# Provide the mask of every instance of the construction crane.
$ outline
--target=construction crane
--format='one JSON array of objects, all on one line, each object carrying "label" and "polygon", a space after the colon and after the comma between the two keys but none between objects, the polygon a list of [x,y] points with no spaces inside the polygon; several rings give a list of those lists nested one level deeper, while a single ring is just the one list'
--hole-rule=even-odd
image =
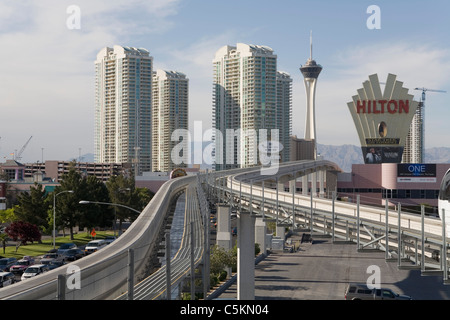
[{"label": "construction crane", "polygon": [[416,88],[413,90],[418,90],[422,91],[422,102],[424,103],[426,99],[426,93],[427,91],[432,92],[437,92],[446,93],[446,91],[440,90],[436,90],[425,88]]},{"label": "construction crane", "polygon": [[423,162],[425,159],[425,108],[426,92],[433,92],[446,93],[446,91],[442,90],[437,90],[425,88],[416,88],[413,90],[417,90],[422,91],[421,105],[419,106],[421,109],[420,111],[422,119],[421,141],[421,156]]},{"label": "construction crane", "polygon": [[21,160],[21,156],[28,144],[32,138],[34,136],[31,136],[28,140],[23,146],[19,152],[18,152],[16,156],[15,154],[15,159],[16,161],[20,161]]}]

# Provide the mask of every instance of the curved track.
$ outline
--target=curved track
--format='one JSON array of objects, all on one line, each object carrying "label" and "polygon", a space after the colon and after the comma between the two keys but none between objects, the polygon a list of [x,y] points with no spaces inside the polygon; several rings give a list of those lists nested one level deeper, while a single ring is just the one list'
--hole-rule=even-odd
[{"label": "curved track", "polygon": [[53,300],[57,298],[57,280],[59,275],[67,276],[69,266],[75,266],[80,269],[81,288],[66,289],[64,299],[71,300],[113,299],[127,290],[128,262],[128,252],[130,248],[134,250],[135,283],[146,277],[152,268],[154,259],[158,250],[157,246],[164,235],[164,227],[169,213],[175,204],[178,196],[186,190],[189,185],[198,179],[194,176],[189,176],[168,181],[163,185],[140,215],[121,237],[105,248],[84,258],[71,263],[61,268],[55,269],[39,276],[22,281],[10,286],[0,289],[0,299]]},{"label": "curved track", "polygon": [[[269,188],[264,189],[264,197],[261,189],[257,185],[258,181],[284,182],[318,170],[339,170],[336,164],[328,161],[302,161],[283,164],[278,167],[276,172],[260,168],[238,169],[198,176],[191,176],[170,180],[163,185],[137,219],[121,237],[107,247],[82,259],[34,278],[0,289],[0,299],[22,299],[35,300],[42,299],[51,300],[57,298],[57,279],[59,275],[67,276],[68,267],[75,266],[80,269],[81,289],[66,289],[64,299],[75,300],[115,299],[127,291],[128,261],[128,253],[131,248],[134,253],[134,269],[136,288],[136,299],[155,299],[161,297],[165,289],[161,279],[157,280],[157,275],[151,273],[155,268],[154,261],[160,244],[164,237],[165,227],[169,213],[173,209],[180,194],[186,192],[189,199],[186,214],[189,219],[195,220],[197,233],[203,236],[200,215],[207,216],[204,200],[200,194],[195,195],[192,190],[200,188],[199,179],[206,180],[206,191],[209,199],[215,192],[218,200],[228,199],[232,203],[256,209],[263,203],[265,212],[278,215],[279,211],[273,207],[285,208],[284,216],[288,219],[290,206],[294,208],[295,218],[301,211],[306,220],[308,210],[311,210],[311,199],[297,194],[293,197],[288,193],[275,191]],[[172,265],[173,274],[172,279],[174,284],[187,273],[186,257],[190,256],[190,247],[187,241],[190,235],[186,231],[182,247]],[[360,219],[371,220],[383,228],[384,210],[362,206]],[[338,214],[348,220],[355,219],[355,204],[335,203],[335,209]],[[313,212],[327,215],[332,209],[332,200],[313,198]],[[439,244],[440,220],[427,219],[425,228],[427,233]],[[402,227],[407,231],[418,229],[418,218],[402,215]],[[201,243],[197,243],[195,257],[196,265],[200,260],[202,255],[209,253],[203,250]],[[397,212],[389,212],[389,221],[395,222]],[[197,240],[203,242],[199,236]]]},{"label": "curved track", "polygon": [[[186,194],[186,203],[184,225],[184,230],[181,242],[181,246],[176,254],[171,260],[170,265],[172,282],[170,286],[174,287],[189,273],[191,265],[191,222],[194,222],[194,237],[195,241],[194,248],[194,265],[197,266],[200,262],[203,255],[204,247],[204,243],[203,220],[198,199],[196,186],[191,184],[187,187]],[[161,298],[166,292],[166,264],[154,273],[137,284],[134,288],[133,300],[155,300]],[[126,294],[119,296],[118,300],[123,300],[127,298]]]}]

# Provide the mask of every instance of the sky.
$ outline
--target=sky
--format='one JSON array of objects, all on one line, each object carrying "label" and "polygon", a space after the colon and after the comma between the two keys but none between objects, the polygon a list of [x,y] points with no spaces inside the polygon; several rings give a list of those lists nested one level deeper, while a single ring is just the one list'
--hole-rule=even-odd
[{"label": "sky", "polygon": [[[51,160],[69,160],[94,151],[94,61],[101,48],[119,45],[148,49],[154,60],[154,69],[174,70],[185,73],[189,79],[189,108],[190,126],[200,120],[204,131],[211,127],[212,111],[212,61],[216,51],[225,45],[241,43],[270,46],[277,56],[278,70],[288,72],[293,80],[292,98],[293,118],[292,132],[299,137],[304,137],[306,106],[306,95],[300,68],[310,56],[310,31],[313,35],[313,58],[324,67],[318,81],[316,96],[316,114],[317,140],[319,144],[338,145],[351,144],[359,146],[359,141],[347,104],[371,74],[377,74],[383,82],[389,73],[395,74],[418,102],[422,93],[416,87],[448,91],[444,93],[428,92],[426,98],[426,147],[450,147],[450,132],[448,124],[450,117],[450,0],[417,1],[353,0],[330,1],[326,0],[307,1],[299,0],[230,0],[226,1],[208,0],[17,0],[0,2],[0,162],[11,158],[29,141],[20,157],[23,163]],[[379,6],[379,17],[367,9],[372,5]]]}]

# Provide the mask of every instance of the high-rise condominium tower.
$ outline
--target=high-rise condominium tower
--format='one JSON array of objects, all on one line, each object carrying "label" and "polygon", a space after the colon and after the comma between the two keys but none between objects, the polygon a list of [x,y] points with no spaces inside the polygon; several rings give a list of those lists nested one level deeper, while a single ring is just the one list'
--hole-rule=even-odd
[{"label": "high-rise condominium tower", "polygon": [[[217,51],[213,62],[214,73],[213,92],[213,127],[216,131],[215,138],[215,150],[214,157],[217,170],[221,170],[259,165],[262,161],[259,157],[259,143],[263,140],[276,140],[280,137],[271,137],[272,129],[278,129],[277,106],[277,58],[272,49],[266,46],[261,46],[239,43],[235,46],[224,46]],[[267,129],[266,133],[260,129]]]},{"label": "high-rise condominium tower", "polygon": [[280,156],[281,157],[280,162],[286,162],[290,161],[290,143],[292,131],[292,79],[289,74],[285,72],[279,71],[277,74],[277,104],[276,113],[277,123],[277,127],[280,131],[279,132],[280,142],[283,148],[281,151]]},{"label": "high-rise condominium tower", "polygon": [[95,65],[96,76],[95,89],[95,161],[110,163],[134,163],[135,174],[139,174],[145,171],[151,171],[151,115],[152,77],[153,59],[150,55],[148,50],[119,46],[107,47],[99,51]]},{"label": "high-rise condominium tower", "polygon": [[306,64],[301,67],[300,70],[304,77],[304,82],[306,91],[307,107],[306,119],[305,134],[305,140],[314,140],[314,159],[318,158],[317,157],[317,142],[315,120],[315,96],[317,80],[319,75],[322,70],[322,66],[316,63],[316,62],[312,57],[312,37],[311,35],[310,50],[310,57],[307,61]]},{"label": "high-rise condominium tower", "polygon": [[423,102],[419,102],[419,105],[413,118],[411,123],[409,132],[405,142],[404,153],[403,151],[402,162],[405,163],[422,163],[425,161],[423,149],[424,134],[424,130],[423,122],[424,124],[423,113]]},{"label": "high-rise condominium tower", "polygon": [[152,165],[153,171],[169,172],[178,167],[185,167],[188,162],[188,158],[187,150],[182,150],[185,154],[177,154],[175,158],[185,160],[183,164],[175,163],[172,158],[172,151],[179,142],[179,135],[175,135],[172,142],[172,135],[176,129],[183,129],[181,134],[188,131],[188,79],[183,73],[171,71],[158,70],[154,73],[153,80],[152,117]]}]

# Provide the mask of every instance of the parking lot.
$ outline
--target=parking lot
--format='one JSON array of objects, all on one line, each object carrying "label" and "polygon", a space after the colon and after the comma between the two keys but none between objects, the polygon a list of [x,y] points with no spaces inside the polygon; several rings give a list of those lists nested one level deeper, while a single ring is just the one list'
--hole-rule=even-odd
[{"label": "parking lot", "polygon": [[[34,257],[26,256],[18,259],[10,265],[7,271],[13,273],[15,282],[26,280],[26,277],[38,276],[40,273],[64,266],[67,263],[81,259],[87,255],[101,249],[113,241],[114,241],[115,237],[111,237],[104,240],[97,240],[91,241],[87,244],[82,246],[78,246],[73,243],[66,243],[54,249],[43,255]],[[38,268],[38,274],[23,274],[27,271],[28,267],[35,267],[34,269]]]}]

